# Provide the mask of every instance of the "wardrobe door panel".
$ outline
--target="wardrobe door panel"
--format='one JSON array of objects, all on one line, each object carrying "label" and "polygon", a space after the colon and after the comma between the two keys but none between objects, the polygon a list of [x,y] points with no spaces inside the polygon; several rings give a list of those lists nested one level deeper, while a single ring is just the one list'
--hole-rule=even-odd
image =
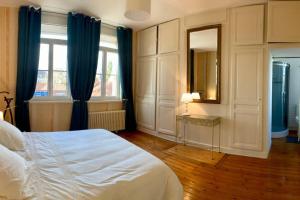
[{"label": "wardrobe door panel", "polygon": [[263,44],[264,34],[264,5],[256,5],[252,6],[248,6],[236,8],[232,9],[231,21],[232,23],[232,29],[233,41],[232,41],[234,45],[246,45]]},{"label": "wardrobe door panel", "polygon": [[158,60],[158,76],[157,80],[158,82],[158,96],[159,100],[165,99],[168,100],[175,100],[176,96],[177,82],[178,67],[179,63],[178,55],[176,54],[170,54],[168,55],[160,56]]},{"label": "wardrobe door panel", "polygon": [[263,61],[263,49],[259,47],[256,48],[247,47],[243,48],[236,48],[233,53],[233,57],[234,79],[234,103],[240,105],[244,104],[247,105],[251,105],[256,106],[261,102],[262,90],[262,83]]},{"label": "wardrobe door panel", "polygon": [[157,87],[157,113],[156,117],[157,129],[160,133],[162,133],[175,136],[176,132],[176,105],[177,81],[178,69],[179,61],[178,56],[175,52],[174,54],[161,55],[158,60]]},{"label": "wardrobe door panel", "polygon": [[141,31],[138,34],[138,56],[151,56],[156,54],[157,52],[157,26],[154,26]]},{"label": "wardrobe door panel", "polygon": [[150,56],[152,57],[147,57],[139,58],[137,67],[137,71],[136,100],[136,112],[137,124],[141,127],[146,128],[150,130],[155,130],[155,121],[156,109],[155,111],[156,103],[156,66],[157,60],[155,56]]},{"label": "wardrobe door panel", "polygon": [[261,111],[254,107],[252,108],[239,107],[241,108],[235,108],[234,116],[233,118],[234,122],[234,126],[233,145],[235,147],[248,150],[261,150],[262,146],[262,138]]},{"label": "wardrobe door panel", "polygon": [[268,4],[268,42],[300,42],[300,28],[299,24],[300,14],[299,9],[300,11],[300,2],[298,1],[269,1]]},{"label": "wardrobe door panel", "polygon": [[255,150],[260,151],[262,148],[262,100],[263,85],[262,81],[263,69],[263,63],[264,51],[262,47],[249,47],[238,48],[234,48],[232,54],[233,80],[233,106],[232,104],[233,125],[232,146],[238,148],[249,150]]},{"label": "wardrobe door panel", "polygon": [[138,126],[149,129],[150,130],[155,130],[155,100],[152,98],[138,98],[136,104],[136,117]]},{"label": "wardrobe door panel", "polygon": [[161,102],[158,104],[157,121],[157,128],[160,133],[164,133],[166,134],[175,136],[176,132],[176,108],[174,104],[175,103]]},{"label": "wardrobe door panel", "polygon": [[137,71],[137,96],[142,97],[154,97],[156,93],[156,58],[154,57],[149,57],[145,58],[140,58],[138,62]]},{"label": "wardrobe door panel", "polygon": [[179,20],[172,20],[174,21],[167,22],[159,25],[158,28],[158,53],[168,53],[178,51],[179,47]]}]

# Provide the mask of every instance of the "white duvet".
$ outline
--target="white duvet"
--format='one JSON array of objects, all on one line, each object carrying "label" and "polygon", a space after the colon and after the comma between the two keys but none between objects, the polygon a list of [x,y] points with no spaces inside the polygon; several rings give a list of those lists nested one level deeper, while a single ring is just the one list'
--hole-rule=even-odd
[{"label": "white duvet", "polygon": [[91,130],[68,132],[40,133],[26,133],[26,151],[24,157],[29,161],[28,178],[25,187],[24,192],[26,199],[43,200],[140,200],[183,200],[183,192],[182,187],[177,177],[170,168],[158,159],[145,151],[108,131],[100,129]]}]

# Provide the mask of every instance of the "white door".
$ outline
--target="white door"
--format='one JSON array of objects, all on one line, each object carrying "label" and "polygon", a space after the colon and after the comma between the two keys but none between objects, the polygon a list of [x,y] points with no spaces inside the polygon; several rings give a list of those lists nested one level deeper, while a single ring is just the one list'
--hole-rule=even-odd
[{"label": "white door", "polygon": [[157,92],[157,113],[156,117],[157,129],[158,132],[170,135],[176,135],[176,106],[177,82],[178,68],[179,59],[177,53],[171,54],[161,55],[158,60]]},{"label": "white door", "polygon": [[264,34],[264,5],[256,5],[252,6],[248,6],[236,8],[233,8],[231,14],[231,23],[232,43],[235,45],[246,45],[263,44]]},{"label": "white door", "polygon": [[160,24],[158,27],[158,54],[167,53],[178,51],[179,47],[179,20],[177,19],[175,20]]},{"label": "white door", "polygon": [[139,58],[138,62],[137,69],[136,100],[136,115],[138,127],[139,126],[152,130],[155,130],[155,114],[156,84],[156,57],[155,56],[151,57]]},{"label": "white door", "polygon": [[300,11],[300,1],[269,1],[268,4],[268,38],[268,42],[300,42],[300,28],[299,24],[300,14],[299,9]]},{"label": "white door", "polygon": [[138,56],[151,56],[156,55],[157,49],[157,26],[153,26],[153,27],[148,28],[139,32],[138,33]]},{"label": "white door", "polygon": [[248,46],[246,47],[234,48],[232,54],[232,58],[231,62],[232,66],[232,76],[233,80],[232,84],[233,94],[232,117],[233,117],[232,138],[232,146],[238,148],[258,151],[262,149],[262,102],[263,84],[262,80],[263,70],[263,63],[264,51],[262,46],[252,47]]}]

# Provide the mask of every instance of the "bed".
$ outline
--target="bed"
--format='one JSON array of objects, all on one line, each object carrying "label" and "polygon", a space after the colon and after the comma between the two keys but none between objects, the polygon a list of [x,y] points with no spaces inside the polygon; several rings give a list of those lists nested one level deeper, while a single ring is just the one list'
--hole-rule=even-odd
[{"label": "bed", "polygon": [[160,160],[147,152],[112,133],[102,129],[93,129],[89,130],[66,132],[40,133],[25,133],[26,143],[26,151],[18,153],[28,161],[28,175],[24,189],[24,193],[27,200],[53,200],[68,199],[109,200],[183,200],[183,189],[177,177],[171,169]]}]

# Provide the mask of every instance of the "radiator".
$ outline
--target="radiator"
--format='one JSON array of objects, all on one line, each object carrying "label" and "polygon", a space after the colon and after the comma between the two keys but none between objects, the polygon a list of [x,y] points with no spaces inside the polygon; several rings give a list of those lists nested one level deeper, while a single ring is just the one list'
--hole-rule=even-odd
[{"label": "radiator", "polygon": [[115,131],[124,130],[125,128],[125,110],[117,110],[119,111],[115,111],[95,112],[90,112],[89,115],[89,127],[90,129],[99,128],[106,129],[110,131]]}]

